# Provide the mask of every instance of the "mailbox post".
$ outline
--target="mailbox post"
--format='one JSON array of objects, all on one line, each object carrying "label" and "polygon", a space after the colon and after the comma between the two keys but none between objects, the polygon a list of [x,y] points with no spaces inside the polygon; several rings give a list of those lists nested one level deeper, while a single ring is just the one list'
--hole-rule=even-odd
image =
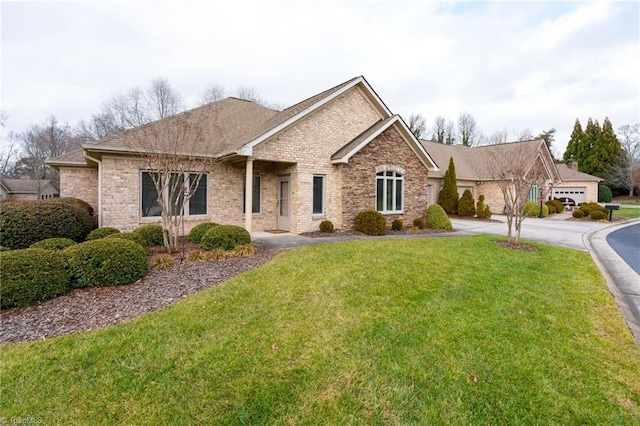
[{"label": "mailbox post", "polygon": [[612,219],[612,214],[613,210],[619,210],[620,206],[618,205],[611,204],[607,204],[603,207],[609,211],[609,220],[611,223]]}]

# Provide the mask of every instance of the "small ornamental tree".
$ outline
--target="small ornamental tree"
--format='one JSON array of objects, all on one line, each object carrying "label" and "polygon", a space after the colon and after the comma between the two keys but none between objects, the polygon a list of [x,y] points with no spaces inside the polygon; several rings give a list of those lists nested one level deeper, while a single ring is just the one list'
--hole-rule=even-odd
[{"label": "small ornamental tree", "polygon": [[475,216],[476,212],[475,202],[472,194],[470,190],[466,189],[460,199],[458,206],[458,215],[461,216],[471,216],[471,217]]},{"label": "small ornamental tree", "polygon": [[485,196],[483,195],[479,195],[479,196],[476,208],[477,216],[479,218],[485,218],[484,214],[485,210],[485,202],[484,204]]},{"label": "small ornamental tree", "polygon": [[459,198],[457,188],[457,181],[454,161],[452,157],[450,157],[449,167],[445,173],[443,186],[439,194],[438,203],[445,211],[448,214],[456,214],[457,212]]}]

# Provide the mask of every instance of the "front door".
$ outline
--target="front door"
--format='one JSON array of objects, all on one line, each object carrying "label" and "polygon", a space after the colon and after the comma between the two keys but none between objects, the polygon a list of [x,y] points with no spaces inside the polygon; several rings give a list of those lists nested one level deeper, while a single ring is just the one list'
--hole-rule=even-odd
[{"label": "front door", "polygon": [[290,176],[278,176],[278,229],[288,231],[290,230]]}]

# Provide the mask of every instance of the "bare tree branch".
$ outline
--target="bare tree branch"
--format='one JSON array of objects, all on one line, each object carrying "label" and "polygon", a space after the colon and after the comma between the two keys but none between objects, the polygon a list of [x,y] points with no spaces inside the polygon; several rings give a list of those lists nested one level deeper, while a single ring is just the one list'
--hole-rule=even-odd
[{"label": "bare tree branch", "polygon": [[200,105],[203,105],[221,100],[225,97],[225,89],[223,86],[212,83],[201,93],[200,98]]},{"label": "bare tree branch", "polygon": [[417,113],[412,113],[409,117],[407,124],[410,130],[414,135],[417,139],[421,139],[426,135],[427,127],[427,123],[425,118],[421,114]]},{"label": "bare tree branch", "polygon": [[623,153],[617,162],[606,171],[605,176],[607,182],[615,186],[619,186],[628,190],[631,197],[636,186],[640,186],[640,123],[632,125],[625,125],[618,128],[618,132],[620,143],[623,149]]}]

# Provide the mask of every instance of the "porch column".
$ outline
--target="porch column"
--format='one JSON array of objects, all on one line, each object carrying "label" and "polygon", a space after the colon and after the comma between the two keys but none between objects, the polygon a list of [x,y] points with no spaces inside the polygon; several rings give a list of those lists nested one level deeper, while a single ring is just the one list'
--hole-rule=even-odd
[{"label": "porch column", "polygon": [[250,234],[252,231],[252,221],[253,183],[253,164],[254,160],[252,157],[248,157],[246,163],[245,188],[245,228]]}]

